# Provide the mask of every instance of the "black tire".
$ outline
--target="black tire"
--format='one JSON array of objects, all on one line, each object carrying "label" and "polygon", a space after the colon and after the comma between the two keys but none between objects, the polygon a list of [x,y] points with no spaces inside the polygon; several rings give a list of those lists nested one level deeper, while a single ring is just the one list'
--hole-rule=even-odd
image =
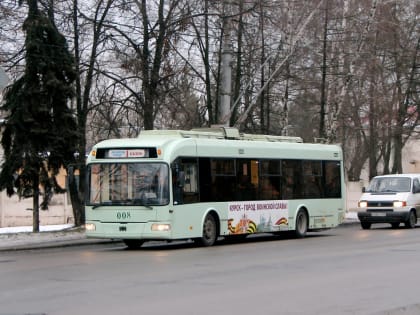
[{"label": "black tire", "polygon": [[305,237],[308,230],[309,221],[307,213],[305,210],[301,209],[302,210],[299,210],[296,217],[295,236],[297,238],[303,238]]},{"label": "black tire", "polygon": [[361,224],[362,229],[365,229],[366,230],[371,228],[371,223],[369,222],[362,221],[360,222]]},{"label": "black tire", "polygon": [[132,239],[124,239],[123,241],[128,248],[131,249],[138,249],[143,245],[145,241],[144,240]]},{"label": "black tire", "polygon": [[216,242],[218,235],[216,220],[213,215],[209,214],[206,215],[203,225],[202,237],[197,239],[196,241],[202,246],[212,246]]},{"label": "black tire", "polygon": [[411,210],[409,216],[408,220],[405,222],[405,226],[408,228],[415,228],[417,221],[417,217],[415,211]]},{"label": "black tire", "polygon": [[396,223],[391,223],[392,228],[395,229],[399,228],[400,224],[400,222],[394,222]]}]

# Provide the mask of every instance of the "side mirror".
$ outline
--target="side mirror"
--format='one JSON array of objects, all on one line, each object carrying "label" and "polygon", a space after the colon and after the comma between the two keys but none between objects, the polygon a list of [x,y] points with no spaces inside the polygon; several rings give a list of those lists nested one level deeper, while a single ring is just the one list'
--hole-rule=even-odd
[{"label": "side mirror", "polygon": [[185,172],[180,170],[179,165],[177,164],[175,164],[172,166],[173,182],[174,187],[183,188],[185,184]]},{"label": "side mirror", "polygon": [[183,188],[185,184],[185,172],[183,171],[179,171],[178,176],[178,187]]},{"label": "side mirror", "polygon": [[365,193],[366,192],[366,188],[364,187],[362,187],[362,193]]},{"label": "side mirror", "polygon": [[74,174],[74,166],[72,165],[68,165],[67,170],[69,174]]}]

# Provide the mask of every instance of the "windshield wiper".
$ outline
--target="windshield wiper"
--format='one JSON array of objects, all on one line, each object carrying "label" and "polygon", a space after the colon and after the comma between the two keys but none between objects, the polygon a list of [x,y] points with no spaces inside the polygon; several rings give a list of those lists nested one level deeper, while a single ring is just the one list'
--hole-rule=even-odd
[{"label": "windshield wiper", "polygon": [[153,209],[151,205],[148,204],[147,199],[143,198],[138,198],[134,199],[120,200],[115,200],[103,202],[99,204],[92,205],[92,209],[95,209],[102,206],[131,206],[129,205],[143,206],[149,209]]},{"label": "windshield wiper", "polygon": [[96,204],[91,208],[94,209],[95,209],[102,206],[109,206],[113,204],[112,201],[107,201],[105,202],[101,202],[100,204]]},{"label": "windshield wiper", "polygon": [[143,206],[149,209],[154,209],[147,203],[147,199],[145,198],[136,198],[134,199],[128,199],[126,200],[126,204],[129,205]]}]

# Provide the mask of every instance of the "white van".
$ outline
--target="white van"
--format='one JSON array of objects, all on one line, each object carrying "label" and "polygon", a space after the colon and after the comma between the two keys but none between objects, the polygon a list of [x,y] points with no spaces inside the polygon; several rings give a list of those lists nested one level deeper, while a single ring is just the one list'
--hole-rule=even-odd
[{"label": "white van", "polygon": [[420,215],[420,174],[395,174],[393,175],[386,175],[374,177],[367,188],[363,189],[363,193],[358,203],[359,210],[357,214],[363,229],[369,229],[373,223],[390,223],[394,229],[399,227],[400,223],[404,223],[407,228],[414,228]]}]

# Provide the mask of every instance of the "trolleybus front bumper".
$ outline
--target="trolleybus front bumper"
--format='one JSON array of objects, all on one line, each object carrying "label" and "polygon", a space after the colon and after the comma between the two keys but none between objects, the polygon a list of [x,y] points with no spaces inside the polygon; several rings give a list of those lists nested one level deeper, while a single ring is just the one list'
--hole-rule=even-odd
[{"label": "trolleybus front bumper", "polygon": [[86,229],[86,236],[92,238],[128,239],[162,240],[166,240],[171,238],[171,227],[169,223],[163,222],[128,223],[120,223],[93,221],[87,221],[85,225]]}]

